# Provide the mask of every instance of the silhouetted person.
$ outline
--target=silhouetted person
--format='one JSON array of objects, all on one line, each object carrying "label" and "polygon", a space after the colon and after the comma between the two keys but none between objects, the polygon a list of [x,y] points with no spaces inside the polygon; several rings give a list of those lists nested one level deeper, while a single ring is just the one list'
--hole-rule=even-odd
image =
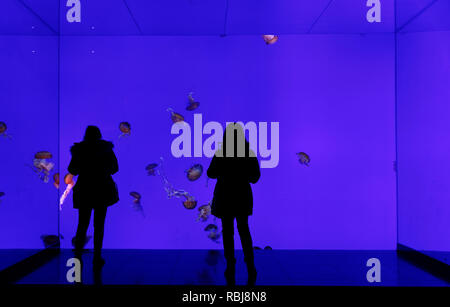
[{"label": "silhouetted person", "polygon": [[234,218],[236,220],[243,250],[248,273],[248,285],[255,285],[257,272],[254,263],[253,245],[248,223],[248,216],[252,215],[253,209],[253,198],[250,183],[256,183],[260,177],[260,170],[258,161],[254,152],[250,150],[248,141],[246,140],[242,126],[238,124],[229,124],[225,131],[222,146],[215,154],[207,171],[208,178],[217,179],[211,210],[213,215],[222,220],[222,228],[224,251],[227,267],[225,271],[225,276],[228,285],[235,285],[235,268],[234,233]]},{"label": "silhouetted person", "polygon": [[77,232],[74,241],[75,251],[79,253],[83,249],[86,238],[86,234],[90,221],[92,211],[94,211],[94,265],[103,265],[104,261],[101,254],[104,232],[104,225],[106,216],[107,208],[119,201],[116,185],[111,176],[118,171],[118,165],[116,157],[113,151],[113,143],[103,140],[99,128],[95,126],[88,126],[86,130],[84,138],[82,142],[74,144],[71,148],[72,158],[68,170],[71,174],[79,176],[76,184],[73,189],[73,202],[74,208],[79,210],[79,218]]}]

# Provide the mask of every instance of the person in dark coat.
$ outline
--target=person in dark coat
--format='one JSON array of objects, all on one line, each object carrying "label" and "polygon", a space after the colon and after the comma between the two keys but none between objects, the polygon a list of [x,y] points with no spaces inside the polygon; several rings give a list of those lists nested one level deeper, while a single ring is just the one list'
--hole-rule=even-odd
[{"label": "person in dark coat", "polygon": [[248,223],[248,216],[252,215],[253,211],[253,197],[250,183],[256,183],[260,177],[260,170],[259,163],[255,154],[251,149],[240,124],[229,124],[225,131],[222,146],[215,154],[207,171],[208,178],[217,179],[211,209],[211,213],[222,220],[222,228],[224,253],[227,264],[225,272],[225,277],[228,285],[235,285],[235,268],[234,233],[234,219],[236,219],[238,231],[240,236],[248,273],[248,285],[254,285],[256,281],[256,269],[254,263],[253,245]]},{"label": "person in dark coat", "polygon": [[83,249],[86,239],[86,234],[90,221],[92,211],[94,211],[94,264],[104,264],[104,260],[101,256],[101,251],[103,242],[105,218],[108,207],[118,202],[119,199],[116,185],[111,175],[118,172],[118,164],[117,159],[113,151],[113,143],[103,140],[99,128],[95,126],[88,126],[86,130],[84,138],[82,142],[74,144],[71,148],[72,158],[68,168],[69,173],[75,176],[78,175],[77,181],[73,189],[73,208],[78,209],[79,217],[78,226],[74,242],[75,251],[79,252]]}]

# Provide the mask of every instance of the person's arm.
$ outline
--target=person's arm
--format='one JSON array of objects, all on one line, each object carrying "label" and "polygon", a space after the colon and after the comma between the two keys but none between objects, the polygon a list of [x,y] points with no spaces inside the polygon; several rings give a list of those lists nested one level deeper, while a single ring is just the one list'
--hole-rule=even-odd
[{"label": "person's arm", "polygon": [[255,157],[253,157],[249,159],[249,171],[248,175],[249,182],[254,184],[259,181],[260,175],[260,168],[258,159]]},{"label": "person's arm", "polygon": [[216,156],[214,156],[207,171],[207,176],[212,179],[217,179],[218,175],[217,160]]},{"label": "person's arm", "polygon": [[118,163],[117,158],[114,152],[111,149],[111,164],[112,168],[111,170],[111,174],[113,174],[117,173],[119,169],[118,167]]}]

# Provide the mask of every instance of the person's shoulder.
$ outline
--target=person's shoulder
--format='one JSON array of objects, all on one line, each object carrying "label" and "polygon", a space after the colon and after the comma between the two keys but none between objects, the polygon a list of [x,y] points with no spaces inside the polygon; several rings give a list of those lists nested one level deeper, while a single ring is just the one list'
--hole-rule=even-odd
[{"label": "person's shoulder", "polygon": [[111,141],[101,140],[100,143],[101,146],[106,149],[111,149],[111,151],[114,147],[114,145]]},{"label": "person's shoulder", "polygon": [[82,143],[75,143],[71,146],[70,151],[72,154],[78,152],[80,149],[82,145],[80,144]]}]

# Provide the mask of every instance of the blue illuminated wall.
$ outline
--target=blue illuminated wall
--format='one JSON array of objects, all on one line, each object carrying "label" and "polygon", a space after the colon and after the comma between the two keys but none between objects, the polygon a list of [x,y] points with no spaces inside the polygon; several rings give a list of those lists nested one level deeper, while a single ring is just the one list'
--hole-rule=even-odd
[{"label": "blue illuminated wall", "polygon": [[[99,125],[106,139],[113,141],[119,162],[119,173],[114,177],[119,187],[121,201],[109,210],[106,225],[105,248],[222,248],[207,238],[203,223],[196,222],[197,210],[186,210],[179,199],[167,199],[160,177],[148,177],[144,166],[164,156],[166,174],[176,187],[191,192],[199,201],[199,205],[206,204],[211,198],[215,182],[210,180],[207,188],[205,174],[197,181],[189,182],[184,171],[194,163],[201,163],[207,169],[209,158],[173,158],[169,147],[175,136],[170,135],[171,122],[167,107],[183,114],[193,127],[193,113],[185,110],[189,91],[201,103],[196,112],[203,114],[203,121],[263,121],[280,123],[280,160],[277,168],[262,170],[261,181],[254,186],[254,215],[250,221],[255,245],[284,249],[395,249],[396,240],[395,175],[393,164],[395,159],[394,56],[394,36],[390,34],[368,35],[284,35],[276,45],[266,46],[259,35],[218,37],[205,36],[89,37],[61,37],[61,73],[60,130],[61,170],[65,173],[70,158],[69,149],[73,142],[80,141],[87,124]],[[75,233],[77,218],[70,196],[63,208],[61,220],[64,247],[70,247],[70,239]],[[141,192],[146,218],[133,211],[130,191]],[[120,121],[131,122],[131,137],[118,139]],[[300,150],[311,155],[311,167],[301,166],[296,156]]]},{"label": "blue illuminated wall", "polygon": [[438,31],[418,33],[399,33],[398,56],[398,135],[399,163],[398,217],[399,243],[424,252],[450,264],[450,231],[448,225],[450,218],[449,194],[450,171],[449,157],[450,143],[449,134],[450,102],[450,31]]},{"label": "blue illuminated wall", "polygon": [[6,123],[8,128],[6,132],[10,137],[0,136],[0,191],[6,194],[0,198],[0,249],[39,249],[45,247],[39,236],[45,234],[57,235],[58,231],[58,207],[57,203],[58,193],[54,186],[52,176],[46,185],[32,169],[34,154],[39,151],[49,151],[54,155],[51,160],[55,165],[51,175],[58,171],[58,41],[56,36],[0,36],[0,120]]}]

